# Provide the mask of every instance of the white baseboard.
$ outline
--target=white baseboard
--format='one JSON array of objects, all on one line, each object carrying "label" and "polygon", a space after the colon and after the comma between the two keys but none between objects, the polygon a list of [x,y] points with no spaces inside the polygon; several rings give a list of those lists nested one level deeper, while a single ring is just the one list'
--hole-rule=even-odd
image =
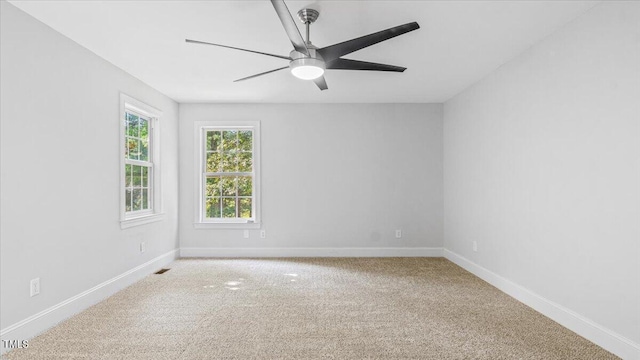
[{"label": "white baseboard", "polygon": [[583,337],[612,353],[624,359],[640,359],[640,345],[588,319],[517,284],[473,262],[468,259],[444,248],[444,257],[499,289],[509,295]]},{"label": "white baseboard", "polygon": [[413,248],[180,248],[180,256],[185,258],[188,257],[443,257],[443,248],[436,248],[417,247]]},{"label": "white baseboard", "polygon": [[[173,261],[177,258],[179,249],[175,249],[142,264],[122,274],[111,279],[40,312],[5,328],[0,331],[0,338],[4,340],[28,340],[34,337],[64,320],[80,312],[138,281],[149,274],[163,266]],[[2,346],[2,353],[9,351]]]}]

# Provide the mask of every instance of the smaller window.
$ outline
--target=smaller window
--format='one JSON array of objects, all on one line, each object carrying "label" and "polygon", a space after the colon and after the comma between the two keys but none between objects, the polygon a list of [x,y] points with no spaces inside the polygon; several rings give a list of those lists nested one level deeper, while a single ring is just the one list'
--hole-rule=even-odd
[{"label": "smaller window", "polygon": [[161,111],[121,93],[121,124],[120,128],[122,149],[121,156],[121,221],[122,227],[128,227],[159,220],[161,201],[160,196],[159,147],[158,142],[159,138],[158,121],[161,115]]},{"label": "smaller window", "polygon": [[259,122],[198,122],[196,126],[196,144],[200,144],[196,158],[197,164],[197,217],[196,224],[205,225],[196,227],[237,227],[244,228],[259,227],[260,218],[259,209],[259,179]]},{"label": "smaller window", "polygon": [[127,108],[125,111],[125,211],[128,216],[144,215],[153,211],[153,171],[154,165],[152,157],[149,153],[149,148],[153,146],[151,133],[152,127],[150,117],[137,113]]}]

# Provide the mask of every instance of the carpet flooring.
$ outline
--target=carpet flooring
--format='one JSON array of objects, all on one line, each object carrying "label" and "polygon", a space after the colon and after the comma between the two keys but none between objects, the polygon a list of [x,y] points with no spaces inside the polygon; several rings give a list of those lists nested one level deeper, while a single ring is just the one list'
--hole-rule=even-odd
[{"label": "carpet flooring", "polygon": [[615,356],[531,309],[443,258],[311,258],[307,259],[186,259],[175,261],[165,274],[150,276],[71,318],[30,341],[28,348],[14,350],[4,355],[6,359],[346,359],[615,359]]}]

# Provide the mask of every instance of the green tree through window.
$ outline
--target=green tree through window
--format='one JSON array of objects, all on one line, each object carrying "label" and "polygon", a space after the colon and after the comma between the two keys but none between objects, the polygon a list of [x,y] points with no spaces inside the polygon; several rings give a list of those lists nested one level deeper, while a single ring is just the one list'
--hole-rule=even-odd
[{"label": "green tree through window", "polygon": [[212,130],[206,129],[204,133],[205,139],[204,157],[205,161],[204,178],[204,219],[254,219],[254,195],[253,138],[253,130],[241,129],[228,129]]},{"label": "green tree through window", "polygon": [[150,140],[150,119],[129,111],[125,112],[125,212],[130,213],[147,211],[152,208],[151,203],[152,180],[151,180],[153,164],[151,161],[149,152]]}]

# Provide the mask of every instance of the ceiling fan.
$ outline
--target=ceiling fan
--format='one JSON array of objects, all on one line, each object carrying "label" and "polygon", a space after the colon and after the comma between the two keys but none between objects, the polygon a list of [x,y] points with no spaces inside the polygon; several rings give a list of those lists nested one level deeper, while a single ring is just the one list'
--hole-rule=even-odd
[{"label": "ceiling fan", "polygon": [[288,56],[284,56],[196,40],[186,39],[187,43],[210,45],[244,51],[289,60],[289,65],[236,80],[234,82],[243,81],[285,69],[290,68],[292,74],[298,78],[305,80],[313,80],[320,90],[326,90],[328,87],[323,75],[326,69],[339,70],[359,70],[401,72],[407,68],[397,66],[361,61],[341,58],[342,56],[411,31],[419,29],[418,22],[408,23],[350,40],[321,48],[314,47],[309,38],[309,29],[311,24],[317,20],[319,12],[313,9],[301,9],[297,14],[300,19],[306,26],[306,41],[301,35],[286,5],[283,0],[270,0],[294,48]]}]

